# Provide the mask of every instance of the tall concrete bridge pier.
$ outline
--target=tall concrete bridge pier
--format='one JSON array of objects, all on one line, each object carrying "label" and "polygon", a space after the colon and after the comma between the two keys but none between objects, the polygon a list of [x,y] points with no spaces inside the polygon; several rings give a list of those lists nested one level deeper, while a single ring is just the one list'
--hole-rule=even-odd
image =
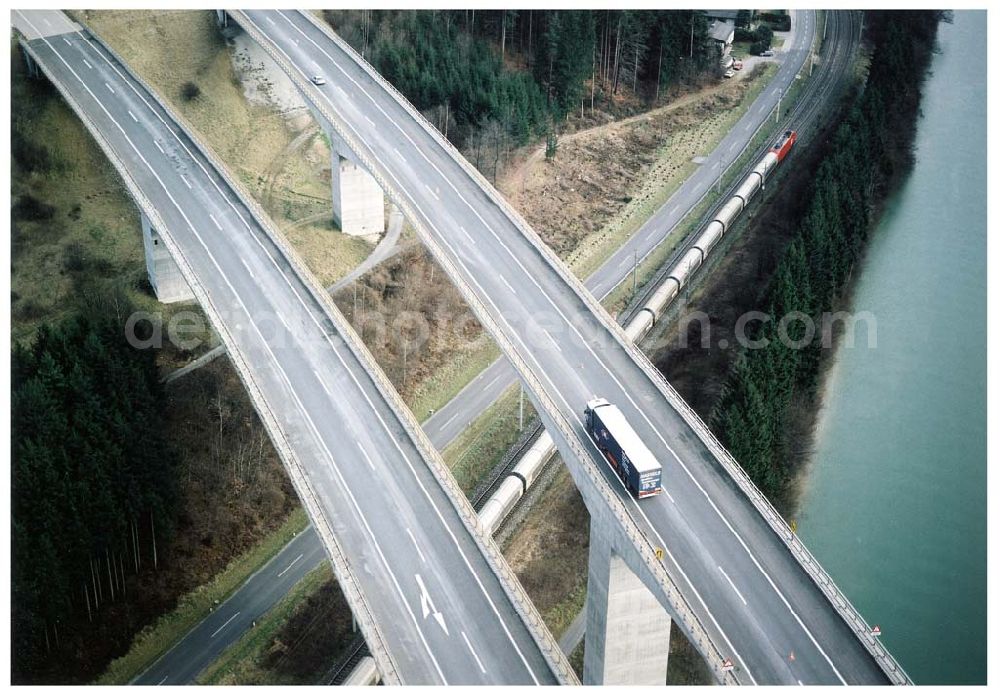
[{"label": "tall concrete bridge pier", "polygon": [[663,686],[666,682],[671,625],[671,617],[653,594],[630,568],[622,554],[629,555],[629,549],[616,544],[599,521],[591,521],[586,604],[586,624],[583,683],[613,685],[652,685]]},{"label": "tall concrete bridge pier", "polygon": [[148,276],[158,301],[165,304],[195,300],[194,295],[181,273],[179,266],[173,258],[145,213],[141,213],[141,228]]},{"label": "tall concrete bridge pier", "polygon": [[376,236],[384,233],[386,224],[385,207],[385,197],[382,189],[369,172],[358,163],[356,157],[327,122],[312,105],[310,100],[306,99],[306,103],[323,130],[331,150],[331,182],[333,217],[335,222],[343,233],[354,236]]}]

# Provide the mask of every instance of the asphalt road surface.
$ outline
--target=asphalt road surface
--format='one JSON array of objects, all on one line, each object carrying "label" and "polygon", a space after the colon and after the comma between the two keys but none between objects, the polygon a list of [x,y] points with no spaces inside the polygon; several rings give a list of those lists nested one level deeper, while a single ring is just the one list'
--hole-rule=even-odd
[{"label": "asphalt road surface", "polygon": [[[301,83],[317,73],[327,77],[325,86],[306,85],[306,97],[332,116],[404,207],[441,263],[450,266],[470,300],[481,304],[480,319],[492,323],[495,338],[520,358],[529,389],[557,406],[542,416],[579,484],[592,485],[579,468],[590,467],[614,492],[646,539],[666,550],[663,562],[716,645],[734,661],[736,678],[746,683],[886,683],[886,675],[792,554],[664,394],[657,375],[634,354],[612,327],[611,319],[588,303],[510,215],[391,91],[367,72],[343,46],[298,12],[245,10],[243,19],[279,51],[289,73]],[[637,503],[605,464],[584,429],[582,409],[597,394],[616,404],[663,466],[665,494]],[[801,15],[793,50],[807,51],[813,35],[813,14]],[[579,461],[564,448],[569,441],[589,454]],[[553,427],[557,419],[570,423],[570,434]]]},{"label": "asphalt road surface", "polygon": [[359,619],[370,615],[392,660],[384,664],[405,683],[533,684],[558,682],[556,675],[537,640],[522,619],[511,593],[520,588],[506,586],[495,572],[506,569],[491,540],[481,540],[468,529],[451,495],[434,474],[427,453],[410,433],[418,426],[391,405],[371,374],[373,368],[344,341],[340,329],[345,323],[319,301],[323,289],[310,286],[290,265],[285,255],[204,155],[145,90],[108,53],[58,11],[15,11],[13,19],[42,68],[96,132],[114,161],[136,185],[162,221],[161,233],[185,259],[229,337],[227,348],[235,363],[249,365],[251,394],[276,422],[272,437],[304,470],[310,495],[322,510],[317,526],[332,529],[349,568],[349,581],[363,592],[364,606],[353,606]]}]

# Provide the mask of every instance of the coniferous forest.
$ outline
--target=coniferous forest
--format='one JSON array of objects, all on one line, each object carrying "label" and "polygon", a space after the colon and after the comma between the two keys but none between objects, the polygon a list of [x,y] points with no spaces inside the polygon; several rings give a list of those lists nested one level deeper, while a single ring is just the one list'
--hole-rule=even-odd
[{"label": "coniferous forest", "polygon": [[137,350],[128,344],[122,326],[129,309],[120,307],[120,313],[96,318],[82,315],[55,326],[42,326],[30,346],[15,345],[12,357],[12,646],[18,671],[43,663],[79,625],[97,617],[101,606],[121,599],[127,579],[144,566],[157,564],[157,547],[169,539],[175,495],[176,460],[160,426],[163,395],[152,350]]},{"label": "coniferous forest", "polygon": [[477,10],[411,11],[376,10],[372,11],[326,11],[326,20],[422,112],[433,112],[432,119],[460,149],[485,132],[497,131],[516,146],[545,135],[555,123],[594,100],[601,104],[627,89],[652,99],[669,86],[697,77],[717,64],[718,52],[707,40],[708,20],[703,12],[686,10]]},{"label": "coniferous forest", "polygon": [[[774,320],[750,325],[747,338],[755,342],[766,342],[765,348],[745,349],[732,368],[712,420],[725,445],[766,495],[781,498],[790,479],[792,462],[784,436],[794,393],[798,390],[813,392],[820,372],[822,313],[831,310],[847,287],[854,265],[861,256],[879,204],[910,165],[914,121],[919,111],[920,87],[931,56],[940,14],[927,11],[866,13],[867,35],[875,47],[866,84],[835,131],[827,153],[816,172],[806,212],[798,224],[798,232],[780,260],[760,307]],[[799,320],[788,323],[787,342],[778,334],[778,318],[799,311],[812,318],[817,331],[805,347],[795,348],[795,344],[806,339],[807,324]]]}]

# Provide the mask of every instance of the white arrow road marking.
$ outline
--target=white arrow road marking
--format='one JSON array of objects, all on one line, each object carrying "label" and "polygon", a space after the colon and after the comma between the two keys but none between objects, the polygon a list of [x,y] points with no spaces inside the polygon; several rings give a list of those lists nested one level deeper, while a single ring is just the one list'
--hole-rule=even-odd
[{"label": "white arrow road marking", "polygon": [[433,614],[433,617],[447,635],[450,635],[444,620],[443,614],[439,612],[431,599],[429,594],[420,575],[415,573],[415,577],[421,591],[421,607],[424,620],[429,614]]}]

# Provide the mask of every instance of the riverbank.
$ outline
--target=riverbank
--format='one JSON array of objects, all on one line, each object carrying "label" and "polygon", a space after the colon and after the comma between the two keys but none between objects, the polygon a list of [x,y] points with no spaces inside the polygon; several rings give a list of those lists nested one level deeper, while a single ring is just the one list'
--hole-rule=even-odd
[{"label": "riverbank", "polygon": [[[926,13],[867,14],[872,54],[865,90],[846,103],[843,121],[816,145],[793,160],[796,177],[781,171],[783,189],[759,216],[748,215],[749,228],[720,263],[727,267],[712,275],[715,282],[698,290],[684,311],[704,311],[711,321],[684,323],[653,361],[712,427],[757,484],[786,515],[795,508],[795,479],[811,450],[812,432],[821,396],[819,379],[836,346],[834,326],[854,317],[830,317],[849,300],[853,269],[862,256],[877,215],[911,166],[914,123],[919,114],[920,88],[932,51],[937,17]],[[746,324],[747,312],[762,313]]]},{"label": "riverbank", "polygon": [[980,68],[987,54],[986,38],[980,31],[985,14],[963,11],[939,28],[936,49],[915,128],[914,165],[890,199],[853,282],[852,311],[865,311],[877,320],[877,345],[871,346],[862,334],[853,347],[845,340],[822,384],[823,402],[816,426],[814,451],[801,477],[798,534],[865,617],[882,627],[882,641],[918,684],[985,684],[987,677],[987,386],[987,153],[986,78]]}]

